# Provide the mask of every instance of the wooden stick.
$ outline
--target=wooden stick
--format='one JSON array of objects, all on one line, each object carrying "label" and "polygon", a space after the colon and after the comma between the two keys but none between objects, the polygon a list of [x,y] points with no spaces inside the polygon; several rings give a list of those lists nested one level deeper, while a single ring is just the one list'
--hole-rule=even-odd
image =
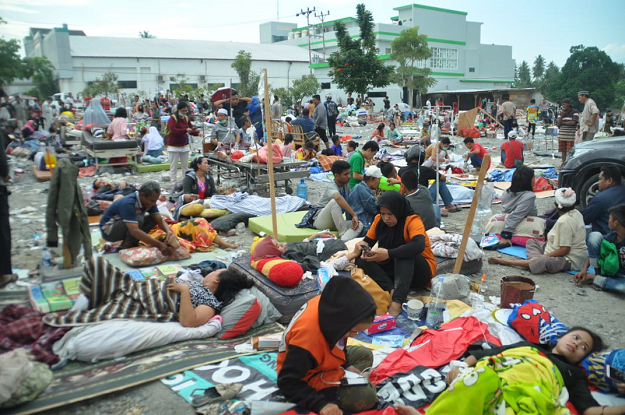
[{"label": "wooden stick", "polygon": [[490,155],[486,154],[483,159],[477,182],[477,184],[467,220],[464,231],[461,244],[453,271],[454,274],[459,274],[461,270],[464,255],[470,234],[481,191],[486,173],[490,164]]},{"label": "wooden stick", "polygon": [[481,108],[479,108],[480,111],[485,114],[492,119],[502,128],[504,128],[504,126],[495,118],[490,114],[483,109]]},{"label": "wooden stick", "polygon": [[264,95],[265,119],[267,136],[268,154],[268,162],[267,160],[270,191],[270,196],[272,215],[273,238],[278,239],[277,221],[276,213],[275,194],[274,171],[272,153],[273,155],[272,146],[271,117],[270,112],[269,95],[267,69],[263,69],[264,89]]}]

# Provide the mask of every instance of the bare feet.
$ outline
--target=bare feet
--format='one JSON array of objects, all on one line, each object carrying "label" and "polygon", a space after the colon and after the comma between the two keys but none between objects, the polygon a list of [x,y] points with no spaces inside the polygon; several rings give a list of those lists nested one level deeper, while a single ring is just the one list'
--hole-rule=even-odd
[{"label": "bare feet", "polygon": [[402,309],[401,304],[397,302],[392,302],[387,312],[393,316],[395,319],[401,313]]}]

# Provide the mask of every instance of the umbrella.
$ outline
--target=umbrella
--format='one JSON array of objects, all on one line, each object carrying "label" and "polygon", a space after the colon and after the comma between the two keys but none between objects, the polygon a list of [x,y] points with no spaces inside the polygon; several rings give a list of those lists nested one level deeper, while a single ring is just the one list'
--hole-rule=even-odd
[{"label": "umbrella", "polygon": [[404,103],[398,103],[398,106],[399,110],[403,112],[410,111],[410,106],[408,104]]},{"label": "umbrella", "polygon": [[237,93],[236,89],[229,87],[221,87],[215,92],[211,95],[211,102],[214,103],[219,100],[228,99],[230,98],[231,94],[236,93]]}]

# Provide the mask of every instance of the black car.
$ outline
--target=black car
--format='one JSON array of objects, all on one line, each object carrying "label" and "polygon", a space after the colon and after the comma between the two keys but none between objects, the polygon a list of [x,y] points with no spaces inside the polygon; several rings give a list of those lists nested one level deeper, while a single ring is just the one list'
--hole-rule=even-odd
[{"label": "black car", "polygon": [[566,162],[562,167],[559,178],[559,187],[570,187],[576,192],[578,200],[584,208],[598,191],[598,183],[600,170],[602,166],[610,164],[619,166],[619,167],[625,178],[625,137],[620,137],[616,138],[602,139],[585,142],[578,144],[568,153]]}]

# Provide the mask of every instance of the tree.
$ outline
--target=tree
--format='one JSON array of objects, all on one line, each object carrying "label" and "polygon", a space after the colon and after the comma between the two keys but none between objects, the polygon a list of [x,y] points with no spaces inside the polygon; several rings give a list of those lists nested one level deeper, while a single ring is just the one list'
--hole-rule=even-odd
[{"label": "tree", "polygon": [[538,91],[545,96],[547,96],[547,92],[550,86],[558,77],[560,73],[560,69],[552,60],[547,67],[544,74],[542,78],[537,86]]},{"label": "tree", "polygon": [[544,74],[545,70],[545,60],[540,54],[535,58],[534,65],[532,71],[535,83],[540,82],[540,81]]},{"label": "tree", "polygon": [[331,70],[328,75],[339,87],[348,92],[355,92],[365,95],[370,87],[383,87],[391,83],[391,76],[394,68],[383,63],[377,56],[379,50],[375,47],[376,37],[373,31],[373,18],[371,12],[366,9],[364,4],[357,4],[357,16],[360,29],[360,37],[354,39],[350,36],[344,23],[340,21],[335,23],[336,33],[339,49],[331,54],[328,60]]},{"label": "tree", "polygon": [[231,66],[237,73],[239,77],[239,81],[238,91],[240,96],[249,97],[258,95],[258,86],[260,79],[260,74],[257,73],[251,70],[252,58],[252,54],[241,49],[237,55]]},{"label": "tree", "polygon": [[[23,73],[24,67],[23,62],[19,55],[20,47],[19,41],[15,39],[6,40],[0,37],[0,86],[5,86],[9,84],[14,80],[23,77]],[[0,24],[6,24],[5,20],[0,17]]]},{"label": "tree", "polygon": [[103,74],[101,78],[96,77],[96,79],[85,88],[83,92],[85,94],[89,93],[94,97],[98,95],[111,94],[116,93],[120,87],[118,82],[118,76],[110,71]]},{"label": "tree", "polygon": [[564,98],[571,98],[575,107],[581,110],[582,106],[576,98],[578,91],[583,90],[589,91],[590,95],[595,101],[599,109],[603,111],[615,104],[615,88],[621,74],[620,66],[612,61],[608,55],[596,47],[586,47],[582,45],[570,47],[571,54],[562,68],[560,74],[549,86],[547,93],[549,99],[559,101]]},{"label": "tree", "polygon": [[522,62],[519,66],[516,74],[514,87],[519,88],[524,88],[531,87],[532,85],[529,65],[526,61],[522,61]]},{"label": "tree", "polygon": [[140,32],[139,33],[139,37],[142,38],[151,39],[156,38],[156,36],[149,33],[149,31],[145,30]]},{"label": "tree", "polygon": [[170,81],[177,85],[171,87],[172,92],[174,92],[178,95],[182,95],[187,94],[193,91],[193,87],[187,84],[189,78],[184,73],[180,73],[175,76],[170,76]]},{"label": "tree", "polygon": [[37,57],[33,58],[23,58],[24,68],[24,76],[30,78],[35,87],[26,92],[27,95],[34,95],[43,100],[59,92],[58,81],[54,75],[54,67],[50,61],[45,57]]},{"label": "tree", "polygon": [[293,81],[293,86],[289,88],[289,87],[272,88],[272,93],[278,96],[282,103],[289,107],[300,103],[305,97],[309,97],[319,92],[320,85],[314,74],[307,75],[304,75],[300,78]]},{"label": "tree", "polygon": [[419,62],[428,59],[432,56],[432,52],[428,45],[427,36],[418,34],[419,27],[413,27],[413,28],[402,30],[399,37],[395,38],[391,44],[392,52],[390,58],[399,62],[399,66],[395,71],[393,77],[395,81],[399,86],[408,88],[409,93],[408,104],[412,109],[413,105],[413,91],[417,90],[421,93],[426,93],[428,88],[437,82],[429,77],[430,69],[418,65]]}]

